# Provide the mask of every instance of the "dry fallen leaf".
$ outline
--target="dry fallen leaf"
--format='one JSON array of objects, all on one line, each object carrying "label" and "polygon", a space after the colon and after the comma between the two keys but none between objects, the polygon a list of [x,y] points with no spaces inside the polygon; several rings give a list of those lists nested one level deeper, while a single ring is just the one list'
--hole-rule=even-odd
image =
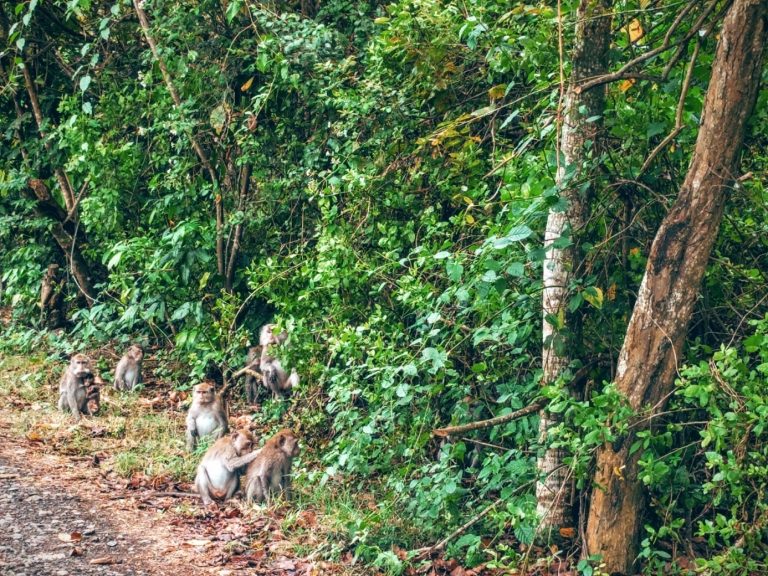
[{"label": "dry fallen leaf", "polygon": [[60,541],[69,543],[73,542],[77,542],[82,540],[82,534],[79,532],[74,532],[70,533],[59,533],[57,536]]},{"label": "dry fallen leaf", "polygon": [[275,569],[292,571],[296,569],[296,566],[294,561],[284,558],[279,560],[272,564],[272,568]]},{"label": "dry fallen leaf", "polygon": [[184,542],[184,545],[198,547],[205,546],[211,543],[211,541],[207,539],[192,539]]},{"label": "dry fallen leaf", "polygon": [[30,430],[26,435],[27,440],[31,442],[42,442],[44,441],[44,437],[38,432],[34,430]]}]

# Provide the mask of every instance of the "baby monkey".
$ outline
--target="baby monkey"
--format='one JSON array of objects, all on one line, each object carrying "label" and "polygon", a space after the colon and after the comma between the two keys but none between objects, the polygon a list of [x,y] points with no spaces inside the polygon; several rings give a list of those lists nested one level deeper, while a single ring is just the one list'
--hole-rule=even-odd
[{"label": "baby monkey", "polygon": [[243,467],[252,462],[259,454],[260,450],[252,451],[255,441],[253,435],[246,429],[241,429],[217,440],[206,452],[198,467],[195,482],[195,486],[202,499],[203,504],[207,506],[218,500],[225,501],[233,497],[239,486],[239,478]]},{"label": "baby monkey", "polygon": [[193,392],[193,399],[186,418],[186,449],[191,452],[196,449],[199,438],[211,434],[216,440],[228,433],[228,419],[222,398],[216,393],[213,385],[209,382],[204,382],[194,387]]},{"label": "baby monkey", "polygon": [[249,464],[246,474],[246,501],[251,502],[265,502],[269,505],[272,494],[282,491],[286,500],[291,499],[290,478],[293,458],[299,455],[300,451],[296,435],[288,428],[280,431],[267,441],[257,457]]},{"label": "baby monkey", "polygon": [[104,381],[97,375],[89,374],[85,376],[83,383],[85,387],[86,397],[86,413],[91,416],[93,416],[100,410],[100,390],[104,383]]}]

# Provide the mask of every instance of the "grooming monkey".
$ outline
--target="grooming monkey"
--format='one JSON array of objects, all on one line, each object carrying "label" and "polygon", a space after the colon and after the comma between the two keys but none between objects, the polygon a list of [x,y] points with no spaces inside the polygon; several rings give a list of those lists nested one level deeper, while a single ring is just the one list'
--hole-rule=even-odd
[{"label": "grooming monkey", "polygon": [[272,495],[279,492],[283,493],[286,500],[290,500],[291,496],[290,481],[291,469],[293,460],[300,452],[297,437],[290,429],[283,429],[267,441],[256,458],[247,467],[245,489],[247,502],[265,502],[269,506]]},{"label": "grooming monkey", "polygon": [[216,500],[225,501],[233,496],[239,487],[239,478],[243,467],[253,461],[259,454],[260,450],[252,451],[255,441],[253,436],[247,429],[241,429],[219,439],[209,448],[198,466],[195,481],[195,487],[201,498],[204,505],[208,506]]}]

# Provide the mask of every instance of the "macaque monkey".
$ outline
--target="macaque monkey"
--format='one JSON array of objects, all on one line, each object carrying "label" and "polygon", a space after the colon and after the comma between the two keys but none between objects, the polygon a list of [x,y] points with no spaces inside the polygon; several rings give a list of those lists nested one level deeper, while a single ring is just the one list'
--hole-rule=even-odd
[{"label": "macaque monkey", "polygon": [[58,264],[52,263],[48,267],[42,278],[40,296],[40,322],[41,326],[54,329],[60,327],[63,322],[63,314],[62,310],[63,296],[63,288],[65,283],[65,279],[60,277],[60,268]]},{"label": "macaque monkey", "polygon": [[[277,334],[274,333],[275,324],[265,324],[260,331],[259,345],[250,347],[247,353],[246,366],[233,375],[234,379],[245,373],[246,398],[249,404],[254,404],[258,395],[258,383],[260,379],[267,388],[273,391],[273,396],[298,384],[298,375],[288,384],[288,377],[275,357],[269,355],[269,346],[273,344],[284,344],[288,337],[287,331],[283,331]],[[271,386],[267,381],[267,374],[272,382]]]},{"label": "macaque monkey", "polygon": [[80,420],[81,413],[88,413],[86,381],[92,377],[91,361],[89,357],[83,354],[75,354],[71,359],[69,365],[62,376],[59,386],[59,392],[60,396],[58,404],[58,409],[65,412],[68,408],[76,420]]},{"label": "macaque monkey", "polygon": [[141,383],[142,379],[141,370],[144,353],[142,348],[137,345],[131,345],[118,363],[115,370],[114,385],[117,390],[131,390],[136,386]]},{"label": "macaque monkey", "polygon": [[247,502],[265,502],[269,505],[272,494],[282,491],[286,500],[290,500],[291,496],[290,487],[290,477],[293,458],[297,457],[300,451],[297,438],[291,430],[283,429],[267,441],[257,457],[247,467],[245,489]]},{"label": "macaque monkey", "polygon": [[275,357],[269,355],[269,344],[282,344],[288,339],[288,333],[284,331],[278,334],[274,333],[275,324],[268,324],[261,328],[260,337],[260,345],[262,346],[260,362],[260,371],[263,376],[263,383],[268,389],[272,391],[273,399],[282,398],[283,394],[299,383],[299,377],[295,370],[292,370],[290,376],[286,373],[281,364]]},{"label": "macaque monkey", "polygon": [[299,384],[299,375],[293,368],[289,376],[277,359],[270,359],[267,363],[262,360],[261,369],[265,386],[272,391],[273,399],[282,399],[283,395]]},{"label": "macaque monkey", "polygon": [[104,383],[98,375],[88,374],[84,377],[83,383],[85,387],[86,397],[86,413],[91,416],[93,416],[100,410],[100,390]]},{"label": "macaque monkey", "polygon": [[204,381],[193,388],[193,399],[186,418],[186,449],[191,452],[196,450],[198,439],[207,435],[212,435],[215,439],[219,439],[229,431],[227,415],[222,398],[216,394],[213,384]]},{"label": "macaque monkey", "polygon": [[219,439],[209,448],[198,466],[195,481],[195,486],[205,506],[212,504],[215,499],[225,501],[233,496],[239,487],[239,479],[243,467],[252,462],[259,455],[260,450],[252,451],[255,441],[253,435],[246,429],[241,429]]}]

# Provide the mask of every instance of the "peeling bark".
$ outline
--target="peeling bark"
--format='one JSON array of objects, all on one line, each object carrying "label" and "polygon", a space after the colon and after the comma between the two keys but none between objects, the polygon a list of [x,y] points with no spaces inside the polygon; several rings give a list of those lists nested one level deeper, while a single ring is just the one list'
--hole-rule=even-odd
[{"label": "peeling bark", "polygon": [[[606,89],[601,86],[581,92],[577,88],[583,81],[606,72],[611,20],[611,0],[581,0],[577,13],[576,36],[573,54],[573,72],[564,104],[564,120],[561,143],[563,160],[556,177],[569,206],[566,211],[550,211],[546,227],[544,245],[547,250],[543,268],[543,348],[542,353],[543,383],[548,384],[554,383],[571,364],[571,351],[578,346],[578,318],[567,318],[568,330],[558,334],[556,327],[549,323],[548,317],[557,317],[566,310],[569,284],[577,267],[577,247],[574,236],[581,232],[588,218],[588,198],[578,188],[587,176],[585,164],[590,156],[589,143],[595,144],[599,125],[595,122],[585,122],[590,116],[602,116]],[[536,463],[540,478],[536,488],[537,506],[541,529],[548,532],[560,526],[573,526],[571,492],[568,469],[562,465],[563,453],[557,449],[547,449]],[[541,444],[546,443],[550,429],[559,423],[558,415],[548,413],[545,409],[540,412],[539,436]],[[567,248],[556,248],[552,243],[568,233],[575,244]],[[569,333],[570,337],[561,348],[553,345],[555,338],[565,338]]]},{"label": "peeling bark", "polygon": [[[735,0],[724,21],[705,102],[702,121],[690,167],[677,199],[656,234],[620,355],[615,383],[619,391],[625,395],[634,411],[662,411],[667,396],[672,390],[685,337],[706,265],[718,232],[728,191],[736,178],[739,151],[742,145],[748,119],[753,110],[760,80],[768,10],[768,0]],[[637,555],[645,493],[638,477],[639,451],[631,456],[629,452],[638,432],[648,425],[646,417],[625,437],[599,450],[586,534],[588,553],[602,555],[607,573],[631,573]]]}]

